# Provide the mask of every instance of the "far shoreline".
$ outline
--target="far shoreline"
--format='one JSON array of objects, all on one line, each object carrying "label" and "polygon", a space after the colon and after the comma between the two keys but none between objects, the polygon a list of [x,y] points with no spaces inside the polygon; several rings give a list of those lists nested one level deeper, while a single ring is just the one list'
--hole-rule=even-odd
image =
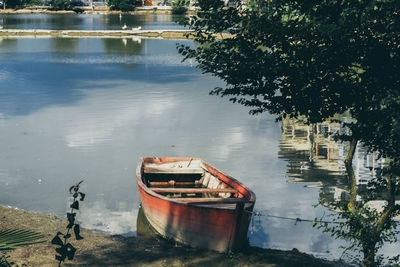
[{"label": "far shoreline", "polygon": [[[0,14],[77,14],[82,15],[103,14],[107,15],[112,14],[116,14],[139,15],[174,15],[171,10],[164,7],[152,6],[148,7],[137,7],[135,10],[126,12],[117,10],[111,10],[107,7],[95,7],[92,9],[85,7],[82,12],[77,12],[73,10],[53,10],[41,7],[42,8],[33,8],[11,9],[0,9]],[[191,15],[197,12],[194,10],[188,10],[184,15]]]}]

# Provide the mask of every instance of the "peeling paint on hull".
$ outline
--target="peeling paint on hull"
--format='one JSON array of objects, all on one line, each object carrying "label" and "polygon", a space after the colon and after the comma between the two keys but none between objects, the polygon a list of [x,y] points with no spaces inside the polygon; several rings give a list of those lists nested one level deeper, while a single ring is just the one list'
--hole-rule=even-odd
[{"label": "peeling paint on hull", "polygon": [[139,162],[137,170],[137,181],[143,208],[146,217],[153,228],[161,235],[187,245],[194,247],[205,248],[222,252],[239,249],[247,240],[247,233],[255,201],[255,197],[254,193],[232,178],[218,171],[209,165],[201,161],[201,164],[207,173],[210,173],[221,181],[226,187],[237,189],[238,193],[236,198],[223,198],[208,202],[206,199],[202,203],[202,198],[197,199],[192,199],[188,202],[182,201],[178,198],[171,198],[163,196],[152,191],[151,187],[147,187],[143,178],[145,174],[145,165],[150,162],[158,162],[161,166],[163,163],[174,162],[189,163],[193,158],[155,158],[142,158]]}]

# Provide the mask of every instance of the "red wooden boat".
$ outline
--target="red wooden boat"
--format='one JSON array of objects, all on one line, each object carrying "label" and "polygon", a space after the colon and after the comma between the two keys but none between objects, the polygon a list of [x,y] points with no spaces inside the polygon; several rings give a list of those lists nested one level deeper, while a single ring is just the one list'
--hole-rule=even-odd
[{"label": "red wooden boat", "polygon": [[247,233],[255,200],[255,194],[250,190],[233,178],[224,174],[197,158],[171,158],[147,157],[140,159],[137,169],[137,182],[142,203],[142,207],[147,219],[153,228],[162,236],[173,239],[179,242],[190,246],[210,249],[222,252],[238,249],[247,238]]}]

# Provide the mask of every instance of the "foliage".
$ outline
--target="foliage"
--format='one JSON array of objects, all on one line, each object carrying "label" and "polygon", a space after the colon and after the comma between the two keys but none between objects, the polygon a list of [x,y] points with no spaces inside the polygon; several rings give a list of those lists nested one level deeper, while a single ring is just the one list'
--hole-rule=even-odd
[{"label": "foliage", "polygon": [[24,4],[24,6],[38,6],[43,5],[43,6],[47,5],[47,1],[43,0],[26,0]]},{"label": "foliage", "polygon": [[70,6],[70,0],[51,0],[50,3],[51,7],[56,10],[64,10],[69,8]]},{"label": "foliage", "polygon": [[[285,0],[255,1],[244,7],[238,0],[234,7],[225,7],[223,1],[199,0],[198,5],[201,9],[196,16],[186,20],[186,24],[194,31],[193,36],[200,46],[192,47],[183,45],[177,46],[184,59],[195,58],[199,68],[220,78],[227,84],[224,88],[215,88],[210,92],[249,107],[252,114],[267,112],[275,114],[280,118],[286,116],[295,117],[304,116],[309,123],[321,122],[338,113],[349,112],[352,118],[351,122],[344,125],[350,129],[348,136],[339,136],[340,140],[351,141],[345,164],[349,178],[350,200],[339,215],[345,221],[341,228],[325,228],[334,235],[355,241],[364,254],[364,264],[373,267],[376,249],[385,241],[391,242],[394,231],[393,216],[398,213],[399,207],[395,205],[395,193],[399,191],[400,147],[399,129],[400,121],[400,53],[400,1],[393,0],[307,1]],[[390,158],[384,175],[379,178],[384,188],[387,205],[380,214],[364,207],[357,199],[357,183],[352,166],[352,160],[356,146],[361,142],[371,151],[376,151],[382,156]],[[377,188],[372,187],[370,191],[376,192]],[[368,223],[364,228],[360,222]]]},{"label": "foliage", "polygon": [[[394,217],[400,214],[400,205],[396,205],[396,196],[400,196],[399,157],[392,154],[394,158],[386,158],[386,162],[383,167],[374,168],[375,178],[369,181],[368,185],[364,188],[358,188],[355,174],[352,165],[352,160],[357,143],[357,137],[361,140],[366,140],[372,143],[366,146],[371,150],[383,154],[388,151],[394,151],[382,148],[374,150],[373,145],[379,144],[381,141],[374,143],[367,136],[375,137],[377,135],[367,131],[367,126],[360,123],[351,122],[347,124],[352,130],[350,136],[342,136],[341,139],[351,138],[348,154],[344,162],[349,180],[349,200],[342,203],[330,203],[336,210],[341,211],[336,214],[335,222],[341,222],[337,225],[331,225],[316,221],[314,225],[325,230],[323,232],[330,232],[332,235],[352,242],[350,248],[354,250],[359,250],[364,254],[363,266],[374,266],[383,262],[385,259],[384,255],[377,255],[378,250],[383,246],[384,242],[392,243],[397,241],[397,236],[400,232],[397,227],[399,226],[398,222],[394,221]],[[391,259],[385,257],[391,265],[395,263],[400,264],[399,260],[400,254]],[[389,140],[383,140],[383,142],[398,142],[395,137],[388,136]],[[375,121],[376,125],[388,123],[382,118],[381,123]],[[376,210],[376,205],[381,205],[381,210]],[[369,207],[376,199],[375,206]],[[362,134],[362,131],[366,131],[369,135]]]},{"label": "foliage", "polygon": [[40,234],[30,230],[23,230],[12,229],[8,230],[0,231],[0,250],[1,252],[8,251],[12,250],[19,246],[23,246],[33,244],[40,243],[44,241],[40,239],[44,237]]},{"label": "foliage", "polygon": [[184,14],[188,9],[188,5],[189,7],[190,1],[188,0],[175,0],[171,2],[172,13],[175,14]]},{"label": "foliage", "polygon": [[[202,46],[195,48],[180,46],[180,52],[187,58],[196,58],[201,69],[223,79],[227,84],[227,88],[215,88],[211,93],[223,96],[231,96],[230,100],[251,107],[253,113],[268,111],[280,116],[282,111],[291,116],[306,115],[310,122],[317,122],[353,107],[369,96],[376,95],[388,88],[375,86],[384,81],[393,81],[399,69],[397,54],[390,55],[399,49],[395,33],[386,34],[387,28],[396,31],[396,26],[387,25],[392,21],[397,22],[400,16],[394,14],[400,4],[395,1],[384,1],[375,12],[374,3],[379,1],[323,1],[319,4],[308,1],[259,1],[256,8],[242,8],[238,2],[237,8],[226,8],[222,1],[202,0],[198,4],[201,9],[196,16],[186,22],[194,30],[196,39]],[[234,38],[217,39],[220,33],[232,33]],[[382,36],[389,45],[389,48],[382,45]],[[395,83],[385,82],[384,85],[395,87]],[[381,69],[391,69],[386,73]]]},{"label": "foliage", "polygon": [[[3,251],[3,255],[0,256],[0,267],[19,267],[19,265],[14,262],[9,260],[10,258],[10,256],[7,256]],[[27,266],[26,264],[22,264],[21,266]]]},{"label": "foliage", "polygon": [[10,258],[10,256],[7,256],[3,251],[3,255],[0,256],[0,267],[6,267],[17,266],[17,267],[19,266],[15,264],[15,262],[9,260]]},{"label": "foliage", "polygon": [[[400,160],[399,159],[400,151],[400,140],[399,136],[400,130],[400,93],[398,89],[397,91],[391,90],[387,90],[385,93],[383,98],[378,102],[369,104],[368,108],[361,110],[362,114],[357,114],[357,130],[360,136],[360,140],[373,151],[379,151],[382,157]],[[400,166],[400,165],[392,161],[391,166],[392,171],[400,175],[399,168],[396,172],[394,165]]]},{"label": "foliage", "polygon": [[43,5],[47,3],[46,1],[38,0],[5,0],[5,4],[7,8],[22,8],[26,6],[39,5]]},{"label": "foliage", "polygon": [[109,0],[107,3],[111,10],[120,10],[125,12],[132,11],[135,9],[135,0]]},{"label": "foliage", "polygon": [[0,231],[0,252],[4,254],[0,258],[0,266],[18,266],[13,262],[8,260],[10,256],[6,256],[5,253],[14,249],[19,246],[24,246],[44,242],[42,239],[44,235],[37,233],[30,230],[24,230],[11,229],[7,230]]},{"label": "foliage", "polygon": [[67,241],[71,236],[70,231],[73,229],[76,240],[80,240],[84,238],[80,234],[80,225],[76,223],[75,218],[76,220],[76,214],[75,210],[79,210],[79,202],[84,200],[85,194],[79,191],[80,185],[83,181],[83,180],[70,187],[69,191],[73,197],[73,201],[70,206],[71,210],[67,215],[68,222],[67,229],[68,229],[66,234],[59,232],[56,235],[52,240],[51,243],[55,245],[60,246],[54,250],[59,254],[54,257],[59,261],[59,267],[61,264],[67,258],[72,261],[75,255],[76,249],[72,244]]},{"label": "foliage", "polygon": [[[325,232],[348,241],[352,244],[350,248],[354,250],[361,247],[361,251],[366,255],[375,255],[385,242],[393,243],[398,241],[396,236],[400,233],[394,220],[388,220],[383,228],[377,227],[382,216],[382,214],[369,206],[368,200],[373,199],[374,198],[370,196],[357,203],[358,207],[353,211],[349,210],[347,202],[333,203],[332,204],[335,209],[342,211],[338,213],[330,215],[333,223],[322,222],[317,220],[314,221],[313,226],[323,230]],[[372,188],[364,192],[365,195],[369,195],[369,193],[376,194],[375,187],[370,187]],[[400,215],[399,211],[392,213],[392,216]],[[366,250],[372,250],[373,253],[370,253]],[[375,180],[371,182],[378,182]],[[381,260],[384,258],[382,255]],[[369,259],[373,261],[375,259]]]},{"label": "foliage", "polygon": [[7,8],[11,8],[16,9],[14,8],[22,7],[25,3],[25,1],[23,0],[6,0],[5,3],[5,4]]}]

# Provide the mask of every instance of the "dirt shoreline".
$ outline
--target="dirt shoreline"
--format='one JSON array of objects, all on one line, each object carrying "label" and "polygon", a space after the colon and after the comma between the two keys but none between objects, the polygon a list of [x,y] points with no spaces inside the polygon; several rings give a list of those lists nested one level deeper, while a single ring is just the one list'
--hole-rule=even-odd
[{"label": "dirt shoreline", "polygon": [[[140,237],[128,237],[114,236],[102,233],[96,233],[92,230],[82,229],[81,235],[85,238],[79,241],[71,240],[71,244],[77,248],[75,260],[66,262],[63,266],[333,266],[346,266],[341,263],[322,260],[295,250],[286,251],[249,247],[241,252],[227,254],[195,249],[183,246],[177,246],[166,240],[159,238],[148,239],[145,234]],[[29,266],[56,266],[54,246],[50,242],[57,231],[64,232],[68,221],[49,215],[44,215],[0,206],[0,230],[11,229],[29,229],[43,234],[46,242],[19,248],[7,254],[11,256],[11,260],[20,265],[25,264]]]}]

